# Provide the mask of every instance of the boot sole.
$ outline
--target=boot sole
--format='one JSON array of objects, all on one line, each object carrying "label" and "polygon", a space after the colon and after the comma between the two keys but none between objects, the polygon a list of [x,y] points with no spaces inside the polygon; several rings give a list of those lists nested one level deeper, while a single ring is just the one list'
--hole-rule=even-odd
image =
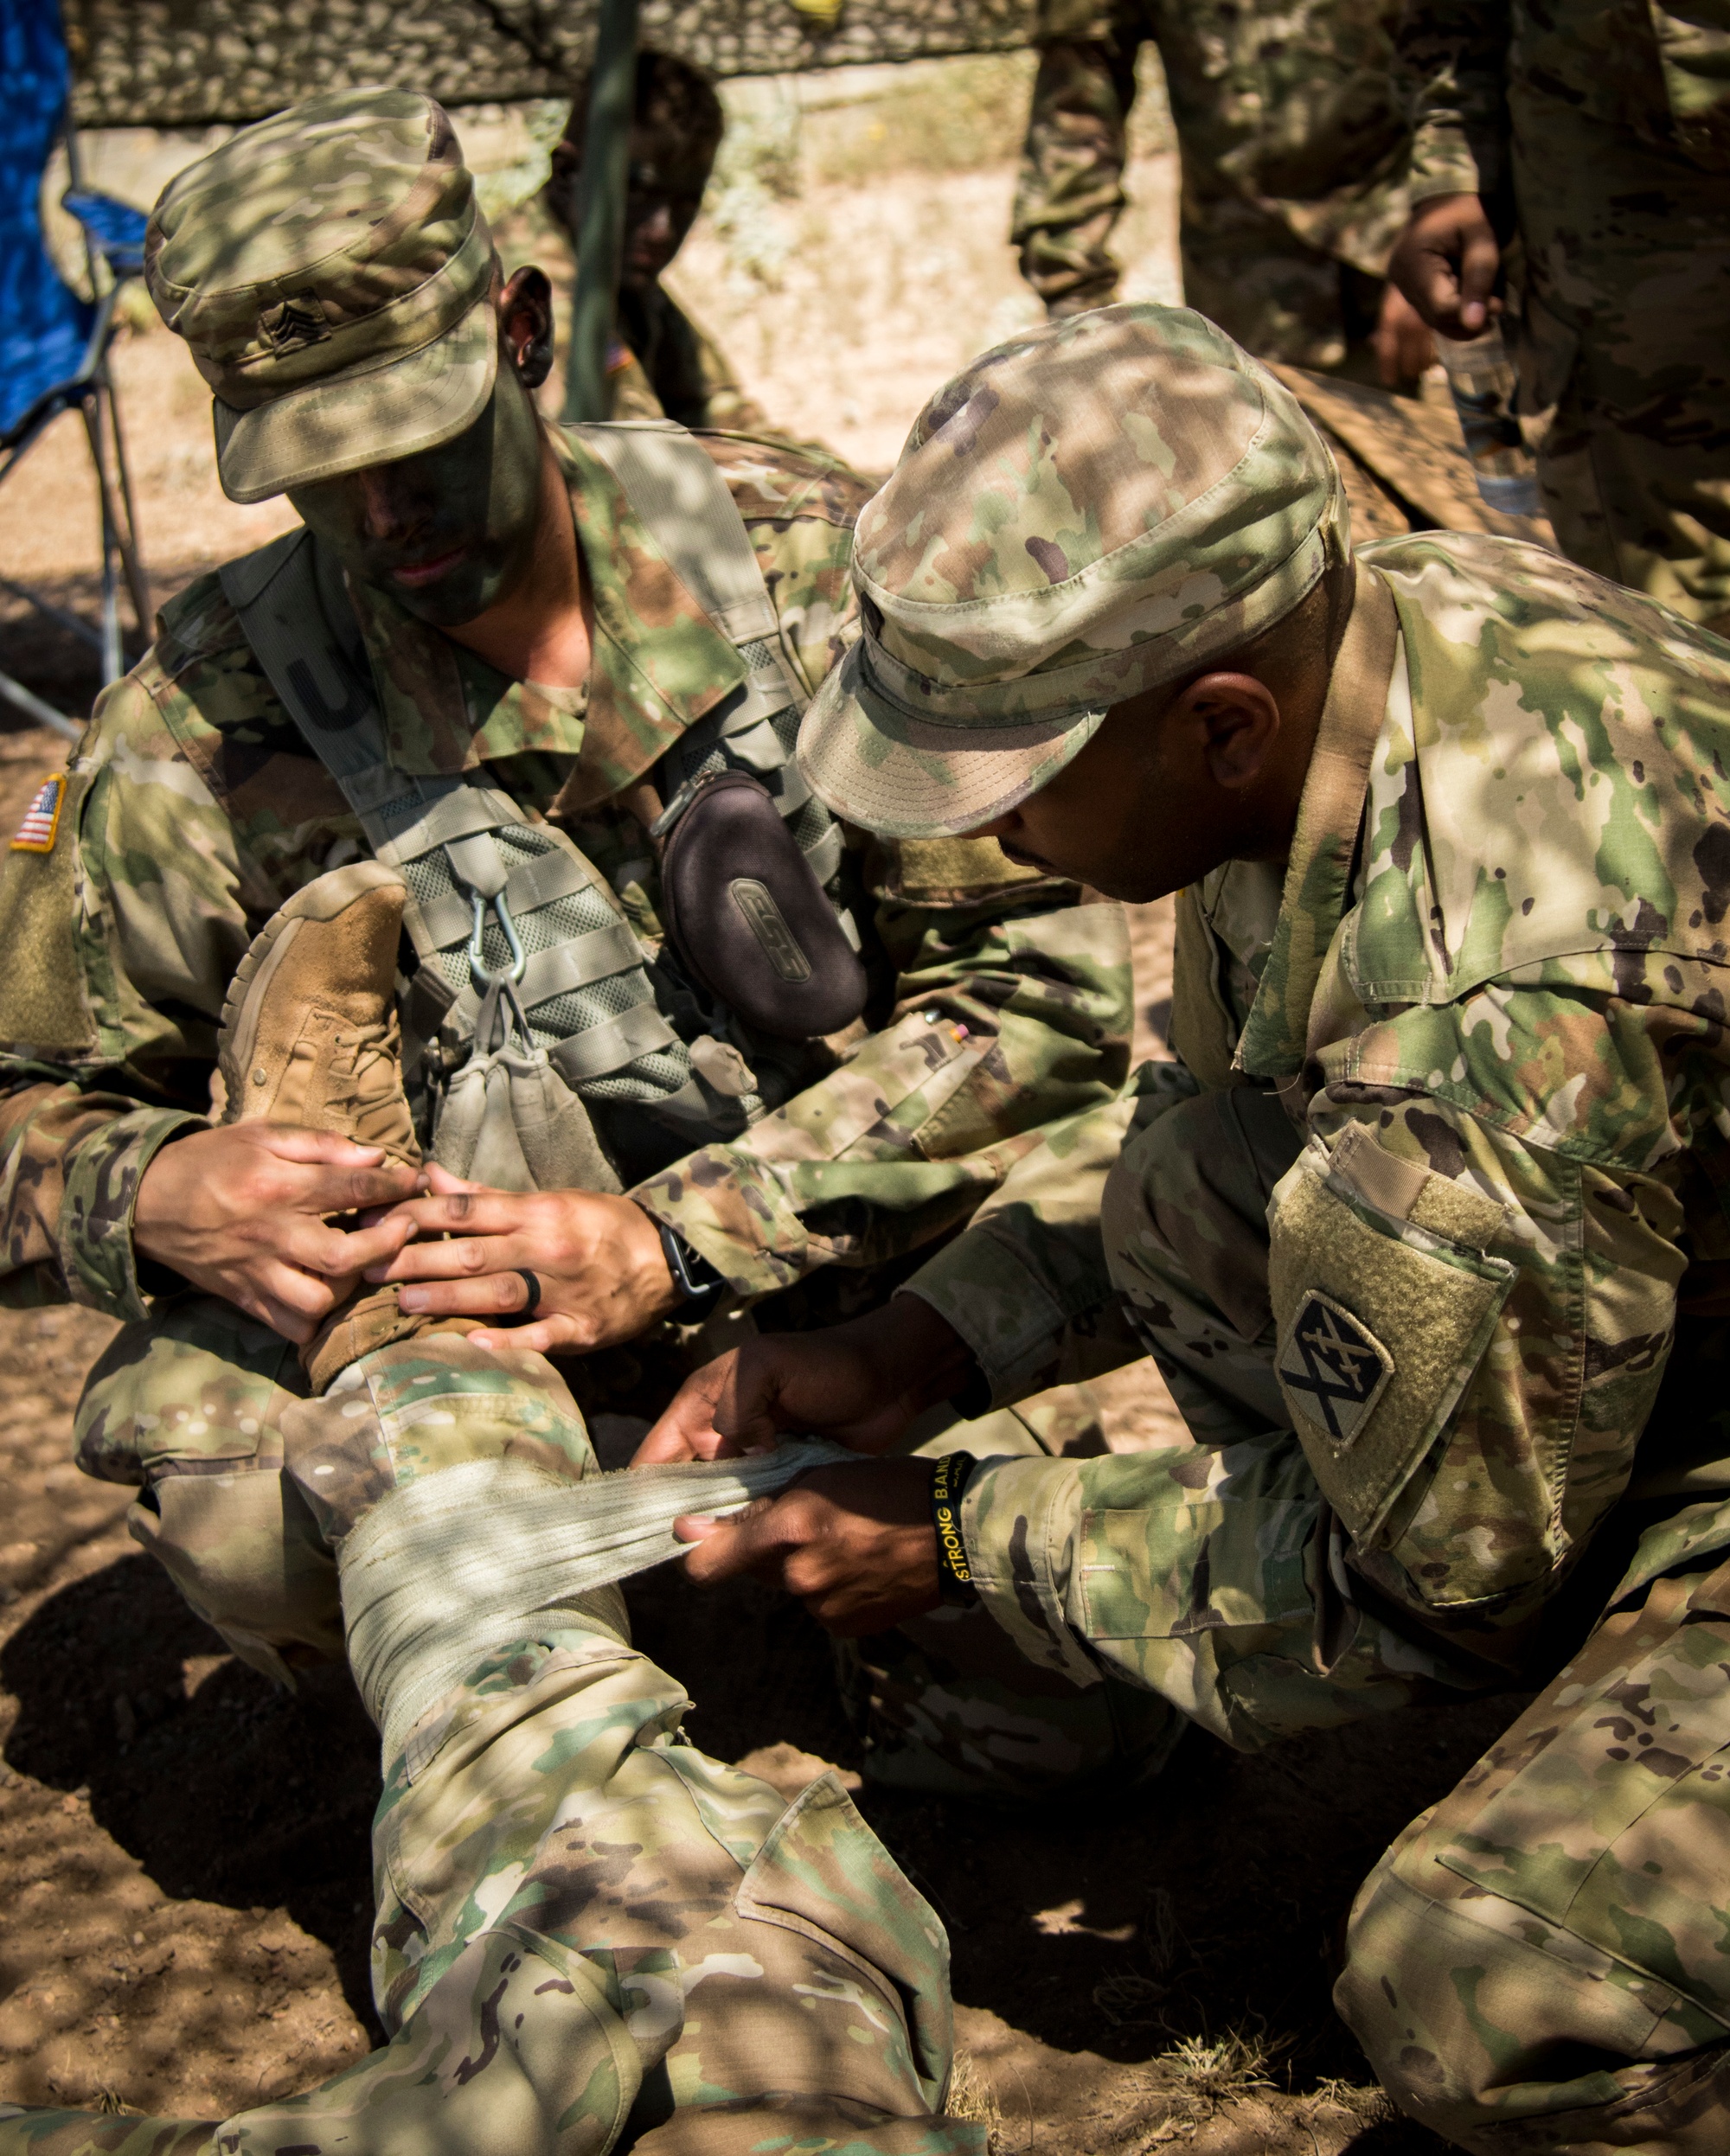
[{"label": "boot sole", "polygon": [[227,1091],[222,1123],[237,1123],[257,1037],[257,1015],[272,977],[288,951],[303,921],[329,921],[367,892],[387,886],[407,890],[401,874],[380,861],[356,862],[320,876],[289,899],[253,940],[234,973],[221,1013],[218,1065]]}]

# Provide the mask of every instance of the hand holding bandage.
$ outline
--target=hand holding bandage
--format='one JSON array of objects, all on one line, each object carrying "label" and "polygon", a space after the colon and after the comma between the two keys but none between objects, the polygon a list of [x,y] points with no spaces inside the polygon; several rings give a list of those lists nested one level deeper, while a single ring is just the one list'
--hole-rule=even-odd
[{"label": "hand holding bandage", "polygon": [[747,1572],[800,1598],[817,1621],[841,1637],[865,1636],[935,1609],[940,1602],[939,1544],[931,1509],[932,1462],[913,1458],[829,1466],[807,1474],[774,1499],[760,1500],[726,1521],[689,1513],[674,1521],[674,1535],[693,1545],[686,1561],[687,1577],[704,1586]]},{"label": "hand holding bandage", "polygon": [[721,1457],[767,1447],[784,1432],[819,1433],[865,1454],[892,1450],[922,1410],[961,1393],[977,1373],[971,1349],[933,1308],[916,1295],[903,1293],[868,1315],[820,1332],[760,1334],[694,1372],[638,1448],[635,1465]]}]

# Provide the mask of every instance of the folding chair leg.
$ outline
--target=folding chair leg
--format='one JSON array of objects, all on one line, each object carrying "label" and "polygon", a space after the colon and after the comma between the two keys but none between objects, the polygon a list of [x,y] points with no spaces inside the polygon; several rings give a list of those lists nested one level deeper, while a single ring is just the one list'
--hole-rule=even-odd
[{"label": "folding chair leg", "polygon": [[122,430],[119,405],[105,357],[101,376],[108,419],[112,436],[115,465],[125,515],[124,533],[117,524],[117,535],[139,636],[148,641],[152,632],[155,619],[149,580],[138,541],[138,522]]},{"label": "folding chair leg", "polygon": [[4,672],[0,672],[0,701],[10,703],[38,724],[49,729],[68,741],[81,739],[82,728]]},{"label": "folding chair leg", "polygon": [[118,550],[117,522],[105,457],[99,392],[86,399],[81,409],[98,482],[101,528],[102,560],[101,627],[103,642],[102,667],[104,685],[119,679],[125,671],[124,651],[120,634],[115,565]]}]

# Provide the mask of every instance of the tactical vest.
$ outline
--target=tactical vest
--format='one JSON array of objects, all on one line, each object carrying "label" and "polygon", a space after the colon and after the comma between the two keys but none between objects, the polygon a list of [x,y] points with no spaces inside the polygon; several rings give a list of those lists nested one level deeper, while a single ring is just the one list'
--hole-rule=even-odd
[{"label": "tactical vest", "polygon": [[[341,787],[376,858],[400,871],[410,892],[404,923],[418,963],[402,995],[405,1072],[413,1092],[426,1088],[432,1153],[452,1170],[500,1187],[618,1187],[708,1141],[737,1136],[765,1106],[749,1065],[727,1043],[727,982],[641,945],[604,878],[561,829],[527,819],[514,800],[477,776],[407,774],[393,767],[366,649],[336,560],[303,528],[223,567],[220,582],[264,673],[309,746]],[[713,462],[683,427],[656,422],[573,429],[622,484],[633,511],[746,669],[746,681],[665,752],[657,770],[666,805],[650,834],[671,852],[695,803],[724,789],[749,798],[727,804],[766,815],[794,869],[734,877],[690,914],[715,914],[727,898],[794,1006],[824,978],[810,950],[827,935],[830,981],[837,952],[858,977],[815,1006],[822,1020],[864,1001],[856,929],[836,897],[843,834],[799,776],[791,753],[805,701],[781,651],[775,613],[739,510]],[[802,904],[801,878],[822,918]]]}]

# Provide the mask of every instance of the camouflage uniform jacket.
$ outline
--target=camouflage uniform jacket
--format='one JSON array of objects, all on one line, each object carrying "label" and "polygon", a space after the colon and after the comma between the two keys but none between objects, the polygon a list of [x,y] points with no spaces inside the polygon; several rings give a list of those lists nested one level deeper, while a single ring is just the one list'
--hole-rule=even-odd
[{"label": "camouflage uniform jacket", "polygon": [[736,371],[713,337],[691,318],[657,280],[643,292],[622,288],[619,297],[619,340],[612,348],[608,368],[608,419],[622,421],[670,418],[691,428],[764,434],[767,419],[742,387]]},{"label": "camouflage uniform jacket", "polygon": [[1172,0],[1041,0],[1036,39],[1042,51],[1012,223],[1012,240],[1024,250],[1023,270],[1043,297],[1055,298],[1089,271],[1111,222],[1125,204],[1122,180],[1137,48],[1150,40],[1161,54],[1182,159],[1186,205],[1197,214],[1214,197],[1243,196],[1317,251],[1379,276],[1408,212],[1403,179],[1408,127],[1393,93],[1391,68],[1400,0],[1265,0],[1253,6],[1178,5]]},{"label": "camouflage uniform jacket", "polygon": [[[1028,1655],[1083,1676],[1102,1666],[1153,1686],[1236,1743],[1404,1698],[1414,1676],[1504,1682],[1546,1604],[1636,1475],[1681,1490],[1730,1484],[1730,1474],[1679,1453],[1726,1449],[1705,1417],[1678,1414],[1646,1430],[1682,1299],[1707,1308],[1730,1260],[1730,645],[1540,549],[1486,537],[1429,534],[1374,542],[1359,553],[1359,597],[1323,714],[1271,937],[1256,933],[1252,901],[1229,936],[1189,892],[1180,907],[1176,1044],[1191,1062],[1141,1073],[1143,1119],[1201,1084],[1278,1088],[1304,1143],[1269,1205],[1270,1287],[1285,1428],[1243,1424],[1244,1443],[1086,1462],[1007,1462],[976,1475],[964,1503],[970,1556],[988,1603]],[[1106,1287],[1105,1238],[1068,1162],[1098,1162],[1127,1121],[1118,1106],[1064,1127],[910,1283],[971,1341],[999,1402],[1035,1388],[1052,1369],[1060,1328]],[[1371,1397],[1330,1429],[1293,1353],[1294,1328],[1319,1293],[1391,1351]],[[1730,1544],[1730,1506],[1682,1507],[1641,1549],[1646,1577],[1689,1547]]]},{"label": "camouflage uniform jacket", "polygon": [[[228,982],[253,933],[298,887],[362,849],[358,822],[271,691],[214,576],[203,576],[164,610],[156,645],[128,677],[105,694],[72,764],[54,835],[44,851],[12,851],[0,897],[9,964],[0,995],[5,1299],[16,1306],[67,1296],[125,1317],[146,1315],[130,1239],[132,1195],[156,1148],[207,1110],[218,1020]],[[852,843],[875,994],[856,1041],[785,1045],[773,1091],[783,1104],[734,1143],[710,1145],[654,1178],[640,1196],[750,1297],[773,1291],[825,1264],[875,1264],[955,1228],[1046,1121],[1116,1092],[1126,1071],[1130,990],[1127,941],[1118,909],[1075,905],[1075,888],[1022,875],[991,846],[885,847]],[[512,681],[408,616],[381,590],[351,586],[395,761],[411,771],[478,769],[531,813],[557,816],[617,893],[628,920],[653,948],[658,879],[642,824],[619,803],[671,743],[744,679],[741,657],[680,585],[607,470],[567,438],[561,445],[593,595],[596,635],[590,683],[575,692]],[[822,677],[850,633],[849,532],[864,489],[839,466],[732,437],[706,438],[757,547],[791,664],[808,686]]]},{"label": "camouflage uniform jacket", "polygon": [[1411,194],[1414,202],[1458,191],[1496,196],[1506,187],[1510,99],[1535,118],[1534,147],[1541,147],[1541,107],[1547,103],[1630,132],[1647,145],[1672,150],[1708,170],[1730,170],[1730,4],[1713,0],[1682,10],[1631,0],[1567,0],[1547,8],[1526,0],[1432,0],[1407,11],[1399,35],[1399,66],[1409,90],[1416,126]]}]

